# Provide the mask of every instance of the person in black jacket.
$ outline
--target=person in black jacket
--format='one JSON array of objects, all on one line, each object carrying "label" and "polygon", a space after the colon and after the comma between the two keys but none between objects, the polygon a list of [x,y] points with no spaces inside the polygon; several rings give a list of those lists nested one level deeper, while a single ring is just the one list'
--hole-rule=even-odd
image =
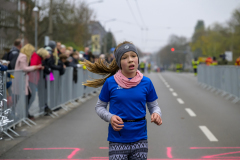
[{"label": "person in black jacket", "polygon": [[79,61],[79,53],[78,52],[74,52],[73,54],[72,52],[72,60],[69,65],[69,66],[74,67],[80,67],[80,65],[78,61]]},{"label": "person in black jacket", "polygon": [[11,52],[6,53],[3,57],[2,59],[9,61],[10,61],[9,65],[8,66],[8,70],[14,70],[15,68],[16,61],[18,57],[21,47],[22,49],[21,41],[20,39],[16,39],[14,43],[14,45],[10,51]]},{"label": "person in black jacket", "polygon": [[58,58],[59,58],[57,54],[56,43],[54,41],[50,41],[48,46],[45,49],[49,51],[50,55],[51,55],[47,62],[47,65],[53,70],[58,70],[61,76],[62,75],[63,75],[65,71],[66,66],[60,62],[60,64]]},{"label": "person in black jacket", "polygon": [[70,66],[73,67],[74,67],[73,70],[73,80],[76,84],[78,80],[78,72],[77,68],[81,66],[78,61],[79,61],[79,53],[78,52],[74,52],[72,55],[72,62],[70,62]]}]

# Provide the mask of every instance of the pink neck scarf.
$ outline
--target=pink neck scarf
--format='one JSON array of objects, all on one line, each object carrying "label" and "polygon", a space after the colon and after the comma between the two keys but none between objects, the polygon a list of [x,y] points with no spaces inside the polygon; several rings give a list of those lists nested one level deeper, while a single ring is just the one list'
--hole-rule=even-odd
[{"label": "pink neck scarf", "polygon": [[134,87],[138,85],[141,81],[143,77],[143,75],[138,69],[137,71],[137,75],[131,79],[129,79],[122,74],[121,70],[119,70],[114,76],[114,78],[118,85],[123,88],[127,88],[126,89]]}]

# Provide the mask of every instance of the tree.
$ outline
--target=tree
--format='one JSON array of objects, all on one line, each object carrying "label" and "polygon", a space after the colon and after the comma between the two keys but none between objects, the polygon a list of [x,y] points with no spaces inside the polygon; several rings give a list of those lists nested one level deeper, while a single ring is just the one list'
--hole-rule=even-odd
[{"label": "tree", "polygon": [[[93,15],[93,10],[89,9],[86,3],[82,1],[78,3],[71,3],[67,0],[53,0],[52,16],[53,24],[53,40],[60,41],[67,44],[71,44],[75,46],[79,46],[79,49],[83,49],[83,48],[90,39],[90,35],[88,31],[88,24],[92,15]],[[34,44],[35,30],[35,17],[33,11],[34,6],[35,8],[35,3],[31,0],[21,0],[21,3],[25,4],[25,10],[12,12],[14,14],[9,15],[8,19],[11,19],[14,23],[14,27],[11,28],[16,29],[25,40],[25,43],[29,43]],[[38,38],[39,46],[44,46],[44,37],[48,35],[49,21],[49,1],[48,3],[44,3],[39,7],[38,24]],[[18,15],[19,15],[21,23],[18,26]],[[17,38],[16,35],[13,35],[15,40]]]},{"label": "tree", "polygon": [[[204,21],[200,20],[198,20],[197,24],[196,24],[194,33],[192,37],[192,44],[191,42],[192,51],[193,51],[195,56],[197,56],[197,57],[202,55],[203,53],[202,49],[201,49],[203,45],[200,40],[200,44],[199,42],[199,39],[201,39],[201,37],[205,35],[205,28]],[[197,46],[196,44],[197,42]]]}]

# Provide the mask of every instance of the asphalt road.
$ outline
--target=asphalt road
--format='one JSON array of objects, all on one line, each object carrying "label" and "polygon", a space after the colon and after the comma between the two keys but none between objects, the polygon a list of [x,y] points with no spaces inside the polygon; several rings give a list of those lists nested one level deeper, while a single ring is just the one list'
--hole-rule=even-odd
[{"label": "asphalt road", "polygon": [[[201,159],[219,159],[223,160],[232,159],[240,159],[240,104],[234,104],[220,96],[204,89],[197,84],[197,78],[193,74],[164,72],[160,74],[156,73],[144,74],[151,79],[154,85],[158,95],[158,102],[163,114],[163,123],[160,127],[150,122],[150,116],[147,112],[148,126],[148,138],[149,146],[148,159]],[[44,128],[32,136],[23,141],[2,155],[0,159],[52,159],[78,159],[99,160],[108,159],[108,144],[107,140],[108,124],[102,120],[96,115],[94,107],[97,101],[98,97],[96,96]]]}]

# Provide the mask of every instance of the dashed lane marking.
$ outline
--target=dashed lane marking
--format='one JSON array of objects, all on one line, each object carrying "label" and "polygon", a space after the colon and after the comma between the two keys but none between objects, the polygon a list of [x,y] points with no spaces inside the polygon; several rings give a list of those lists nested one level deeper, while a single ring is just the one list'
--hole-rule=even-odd
[{"label": "dashed lane marking", "polygon": [[189,108],[185,108],[185,109],[191,117],[196,117],[196,114]]},{"label": "dashed lane marking", "polygon": [[172,93],[174,90],[175,89],[169,88],[169,89]]},{"label": "dashed lane marking", "polygon": [[177,100],[180,104],[184,104],[184,102],[181,98],[177,98]]},{"label": "dashed lane marking", "polygon": [[206,126],[199,126],[199,127],[205,135],[209,140],[209,141],[213,142],[217,142],[218,140],[211,132]]},{"label": "dashed lane marking", "polygon": [[177,93],[176,92],[171,93],[174,94],[172,95],[176,97],[177,95]]}]

